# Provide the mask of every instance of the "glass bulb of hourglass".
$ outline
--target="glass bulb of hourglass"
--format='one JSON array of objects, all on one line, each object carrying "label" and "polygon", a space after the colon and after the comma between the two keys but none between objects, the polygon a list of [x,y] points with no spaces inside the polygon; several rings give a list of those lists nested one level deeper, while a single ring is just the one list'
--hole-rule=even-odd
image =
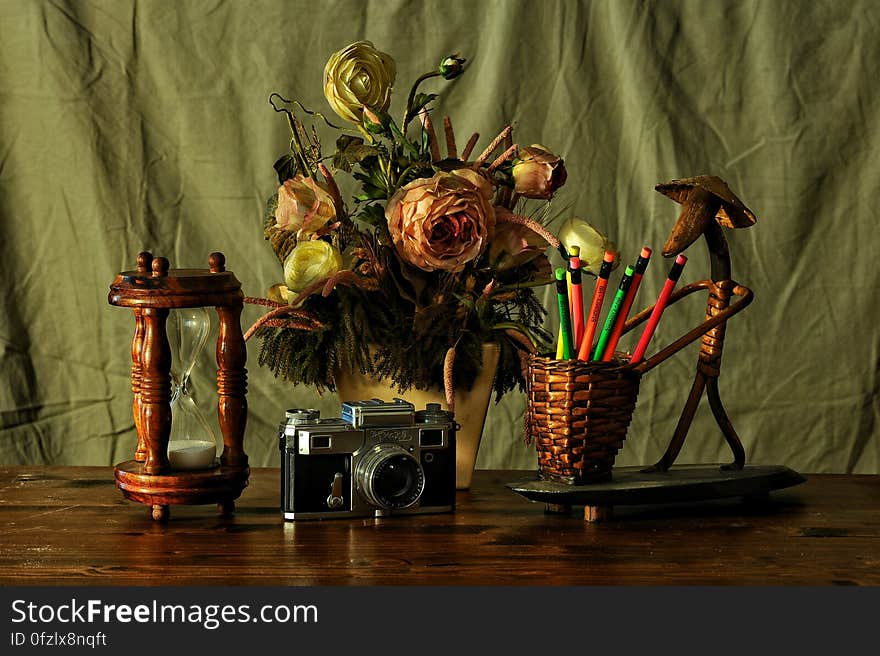
[{"label": "glass bulb of hourglass", "polygon": [[206,345],[211,324],[210,315],[206,308],[196,307],[171,310],[168,324],[168,336],[172,357],[171,377],[172,381],[172,396],[171,403],[172,421],[168,452],[171,468],[175,470],[194,470],[215,467],[218,450],[216,435],[194,399],[191,374],[200,353]]}]

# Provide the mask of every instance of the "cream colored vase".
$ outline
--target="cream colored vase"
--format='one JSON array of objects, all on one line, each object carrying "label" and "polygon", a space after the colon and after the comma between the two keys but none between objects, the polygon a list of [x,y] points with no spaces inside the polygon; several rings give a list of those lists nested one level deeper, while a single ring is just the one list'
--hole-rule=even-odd
[{"label": "cream colored vase", "polygon": [[[492,386],[500,354],[499,345],[487,342],[483,347],[483,367],[469,391],[455,389],[455,420],[461,427],[456,436],[456,488],[460,490],[469,489],[471,482],[489,403],[492,393]],[[445,395],[443,389],[421,390],[412,389],[404,393],[397,392],[386,379],[377,380],[359,373],[339,376],[337,388],[341,401],[378,398],[388,401],[395,397],[400,397],[414,404],[417,410],[423,409],[427,403],[439,403],[446,410]]]}]

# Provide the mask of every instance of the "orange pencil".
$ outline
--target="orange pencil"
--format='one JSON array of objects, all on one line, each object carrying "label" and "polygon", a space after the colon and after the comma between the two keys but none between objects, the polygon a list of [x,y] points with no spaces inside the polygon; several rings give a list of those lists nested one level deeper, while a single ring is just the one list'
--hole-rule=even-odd
[{"label": "orange pencil", "polygon": [[589,361],[592,346],[592,342],[598,323],[614,259],[614,252],[606,251],[601,265],[594,292],[589,314],[582,339],[579,345],[578,360]]}]

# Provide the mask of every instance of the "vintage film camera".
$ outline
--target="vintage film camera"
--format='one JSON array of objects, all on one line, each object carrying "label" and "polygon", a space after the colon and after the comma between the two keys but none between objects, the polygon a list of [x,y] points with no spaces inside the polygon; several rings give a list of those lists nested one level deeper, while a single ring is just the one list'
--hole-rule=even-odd
[{"label": "vintage film camera", "polygon": [[455,508],[455,438],[457,426],[452,415],[435,403],[428,403],[424,410],[415,411],[414,405],[396,397],[390,404],[379,399],[342,403],[342,417],[321,419],[316,409],[289,409],[280,429],[282,511],[285,519],[291,520],[449,512]]}]

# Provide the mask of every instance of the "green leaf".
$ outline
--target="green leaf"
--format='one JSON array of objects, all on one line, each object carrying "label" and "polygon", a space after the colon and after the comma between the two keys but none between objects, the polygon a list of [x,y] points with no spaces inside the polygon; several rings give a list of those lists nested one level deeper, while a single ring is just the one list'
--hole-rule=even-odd
[{"label": "green leaf", "polygon": [[381,200],[386,198],[387,194],[386,190],[384,189],[365,184],[361,193],[354,196],[355,200],[359,201],[376,200]]},{"label": "green leaf", "polygon": [[439,96],[437,94],[427,93],[418,93],[414,98],[412,107],[410,109],[409,115],[413,117],[417,116],[420,110]]},{"label": "green leaf", "polygon": [[363,144],[364,140],[361,138],[348,135],[342,135],[337,138],[336,143],[337,150],[344,151],[347,147],[353,143],[359,144]]},{"label": "green leaf", "polygon": [[356,218],[365,223],[374,226],[380,226],[385,224],[386,220],[384,212],[384,209],[380,204],[372,204],[367,205],[361,210]]},{"label": "green leaf", "polygon": [[276,161],[273,166],[277,173],[279,181],[279,184],[283,184],[286,180],[293,179],[299,170],[299,167],[296,158],[289,154],[285,154]]},{"label": "green leaf", "polygon": [[389,191],[386,187],[386,181],[378,167],[368,167],[366,161],[360,164],[364,172],[356,172],[352,173],[353,178],[361,183],[361,194],[355,196],[355,200],[377,200],[389,198]]},{"label": "green leaf", "polygon": [[336,143],[337,150],[333,157],[333,166],[337,169],[347,172],[351,172],[353,166],[359,163],[369,157],[378,155],[379,151],[376,147],[366,144],[362,138],[343,135],[338,138]]}]

